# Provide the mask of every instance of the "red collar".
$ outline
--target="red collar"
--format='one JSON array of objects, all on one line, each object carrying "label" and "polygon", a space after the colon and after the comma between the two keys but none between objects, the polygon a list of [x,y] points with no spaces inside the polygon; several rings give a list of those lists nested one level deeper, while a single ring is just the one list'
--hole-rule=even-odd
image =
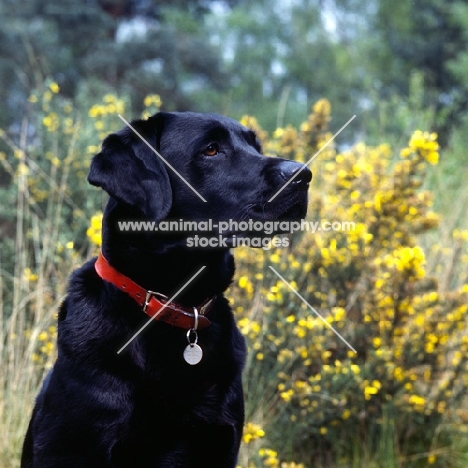
[{"label": "red collar", "polygon": [[197,308],[198,316],[198,327],[195,323],[195,315],[193,309],[187,308],[174,302],[168,302],[168,298],[162,294],[145,289],[134,282],[111,266],[101,253],[95,263],[95,270],[101,278],[111,283],[129,295],[142,307],[144,312],[155,320],[162,321],[174,326],[188,330],[193,329],[195,324],[197,329],[202,329],[212,324],[206,315],[212,307],[215,301],[216,295],[206,300]]}]

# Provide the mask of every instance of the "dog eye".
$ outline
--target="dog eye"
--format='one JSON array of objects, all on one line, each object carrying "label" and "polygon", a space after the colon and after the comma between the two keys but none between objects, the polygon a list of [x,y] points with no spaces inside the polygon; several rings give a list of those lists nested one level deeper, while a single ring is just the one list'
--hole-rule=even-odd
[{"label": "dog eye", "polygon": [[204,155],[209,156],[216,156],[219,152],[219,145],[216,143],[212,143],[206,147],[203,153]]}]

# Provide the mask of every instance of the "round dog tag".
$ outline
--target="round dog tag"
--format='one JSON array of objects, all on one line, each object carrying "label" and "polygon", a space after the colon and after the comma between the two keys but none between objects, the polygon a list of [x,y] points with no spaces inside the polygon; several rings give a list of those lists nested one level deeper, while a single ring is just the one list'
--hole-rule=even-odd
[{"label": "round dog tag", "polygon": [[183,355],[184,358],[187,363],[191,365],[195,365],[199,363],[201,360],[203,356],[203,352],[200,346],[195,343],[190,343],[185,349]]}]

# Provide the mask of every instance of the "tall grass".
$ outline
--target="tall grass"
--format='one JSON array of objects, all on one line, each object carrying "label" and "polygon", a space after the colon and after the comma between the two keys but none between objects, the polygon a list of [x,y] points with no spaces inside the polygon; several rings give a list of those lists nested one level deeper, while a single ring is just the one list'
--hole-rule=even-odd
[{"label": "tall grass", "polygon": [[[78,215],[83,214],[69,198],[67,191],[75,137],[71,135],[68,147],[59,151],[65,151],[63,164],[48,164],[48,171],[38,164],[27,140],[31,130],[29,119],[24,119],[18,144],[2,133],[3,139],[8,147],[8,158],[2,152],[0,160],[4,171],[10,179],[8,190],[16,211],[14,217],[3,219],[3,228],[14,228],[15,236],[9,244],[6,238],[0,259],[0,360],[2,364],[0,374],[0,466],[7,468],[19,467],[19,455],[36,394],[45,374],[52,366],[56,353],[56,316],[61,301],[65,294],[68,275],[81,257],[70,248],[73,244],[62,242],[61,230],[65,208],[73,207]],[[39,201],[31,190],[33,177],[42,181],[47,188],[47,198]],[[56,135],[51,144],[56,147],[58,143]]]}]

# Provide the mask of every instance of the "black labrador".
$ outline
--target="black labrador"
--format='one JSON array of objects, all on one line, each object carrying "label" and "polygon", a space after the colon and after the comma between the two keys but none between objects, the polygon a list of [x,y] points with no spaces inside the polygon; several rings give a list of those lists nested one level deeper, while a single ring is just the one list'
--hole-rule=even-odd
[{"label": "black labrador", "polygon": [[[244,340],[235,324],[233,313],[223,294],[233,278],[234,264],[230,249],[236,236],[259,236],[258,232],[215,231],[219,221],[261,221],[297,220],[306,216],[307,192],[311,174],[305,165],[279,158],[263,156],[256,134],[235,121],[219,115],[191,113],[159,113],[149,119],[138,121],[105,139],[100,153],[93,158],[88,179],[91,184],[103,188],[109,195],[103,218],[103,240],[101,256],[89,261],[71,275],[66,299],[60,307],[58,325],[58,357],[39,394],[25,440],[21,466],[27,468],[157,467],[162,468],[232,468],[236,466],[244,419],[244,405],[241,378],[246,352]],[[213,238],[219,240],[219,245],[207,248],[188,246],[187,240],[195,232],[169,231],[165,229],[123,229],[121,221],[211,221]],[[208,235],[203,226],[198,233]],[[285,189],[269,201],[286,184]]]}]

